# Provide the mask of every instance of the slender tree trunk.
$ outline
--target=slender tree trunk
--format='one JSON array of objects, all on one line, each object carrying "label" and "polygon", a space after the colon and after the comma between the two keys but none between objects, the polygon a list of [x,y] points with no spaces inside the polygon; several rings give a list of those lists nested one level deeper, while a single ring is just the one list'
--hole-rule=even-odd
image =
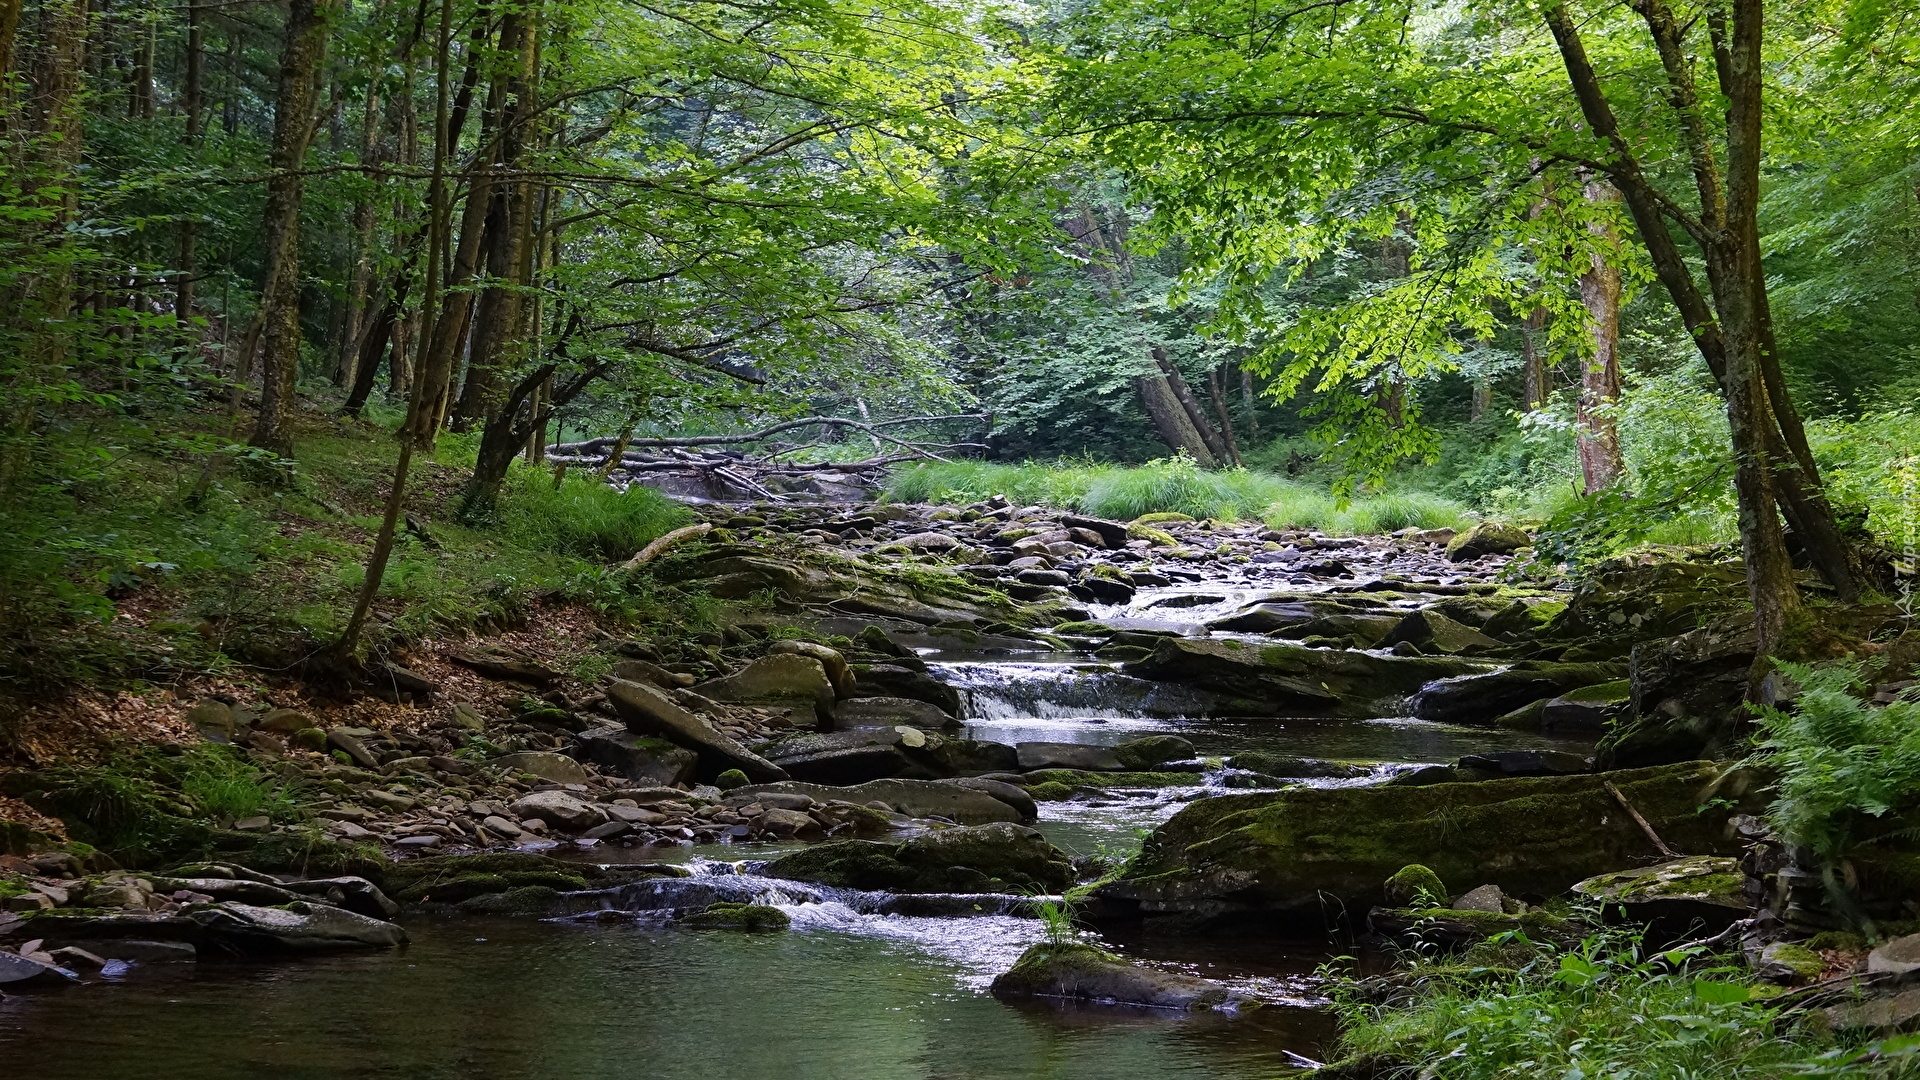
[{"label": "slender tree trunk", "polygon": [[1243,405],[1246,413],[1249,434],[1257,440],[1260,436],[1260,428],[1257,407],[1257,398],[1252,373],[1243,367],[1238,367],[1238,375]]},{"label": "slender tree trunk", "polygon": [[1521,325],[1522,347],[1523,401],[1525,411],[1532,412],[1544,407],[1549,396],[1547,362],[1540,346],[1539,335],[1547,324],[1549,313],[1546,308],[1534,308]]},{"label": "slender tree trunk", "polygon": [[1225,447],[1235,467],[1244,467],[1244,462],[1235,438],[1232,422],[1226,403],[1220,369],[1214,368],[1208,371],[1208,385],[1210,400],[1221,424],[1220,431]]},{"label": "slender tree trunk", "polygon": [[[349,280],[345,324],[341,337],[334,379],[336,385],[358,386],[357,371],[364,328],[372,311],[381,304],[379,296],[370,297],[373,273],[372,244],[376,221],[375,202],[372,194],[363,194],[356,198],[352,216],[354,227],[354,261]],[[362,123],[359,161],[365,164],[376,163],[380,99],[374,87],[368,87]]]},{"label": "slender tree trunk", "polygon": [[1224,440],[1213,427],[1200,403],[1161,346],[1155,345],[1150,350],[1165,379],[1166,384],[1185,413],[1191,426],[1206,449],[1213,463],[1207,467],[1215,467],[1228,460],[1228,452]]},{"label": "slender tree trunk", "polygon": [[301,348],[299,263],[299,217],[304,191],[302,171],[313,128],[318,69],[324,53],[334,0],[291,0],[280,69],[263,228],[267,269],[263,296],[262,401],[250,444],[289,458],[293,452],[292,426]]},{"label": "slender tree trunk", "polygon": [[1488,378],[1483,376],[1473,379],[1469,407],[1469,422],[1477,422],[1484,418],[1491,409],[1492,401],[1492,385]]},{"label": "slender tree trunk", "polygon": [[[187,30],[183,61],[182,108],[188,145],[197,148],[202,134],[204,59],[202,13],[198,0],[190,0],[187,6]],[[197,271],[197,222],[188,218],[178,224],[177,278],[174,307],[176,320],[184,324],[191,316],[195,298],[195,279]]]},{"label": "slender tree trunk", "polygon": [[3,404],[4,428],[0,428],[0,494],[8,493],[28,465],[41,388],[59,382],[71,359],[74,303],[74,276],[70,261],[59,252],[68,242],[68,229],[78,212],[78,176],[84,128],[83,76],[86,69],[89,22],[87,0],[48,0],[42,11],[42,50],[31,88],[30,117],[39,142],[28,164],[22,200],[42,216],[26,257],[31,260],[16,309],[0,315],[21,325],[23,343],[21,361]]},{"label": "slender tree trunk", "polygon": [[[0,77],[12,72],[15,46],[24,6],[23,0],[0,0]],[[0,109],[0,130],[4,130],[6,109]]]},{"label": "slender tree trunk", "polygon": [[[1617,423],[1610,410],[1620,395],[1621,381],[1618,353],[1622,274],[1609,252],[1613,245],[1610,227],[1594,226],[1604,243],[1591,254],[1591,267],[1580,279],[1580,289],[1593,339],[1593,354],[1583,362],[1581,389],[1576,418],[1576,440],[1586,494],[1592,494],[1614,484],[1623,470]],[[1585,197],[1595,205],[1609,206],[1620,201],[1619,193],[1611,184],[1598,180],[1586,184]]]}]

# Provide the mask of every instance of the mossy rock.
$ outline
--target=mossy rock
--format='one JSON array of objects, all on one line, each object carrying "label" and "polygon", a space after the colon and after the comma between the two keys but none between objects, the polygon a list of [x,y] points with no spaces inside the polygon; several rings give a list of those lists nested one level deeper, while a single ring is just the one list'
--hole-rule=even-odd
[{"label": "mossy rock", "polygon": [[1117,955],[1082,942],[1043,942],[1027,949],[1011,969],[994,979],[991,989],[997,995],[1012,997],[1045,997],[1084,999],[1097,1002],[1191,1010],[1242,1008],[1254,1004],[1220,984],[1200,978],[1137,965]]},{"label": "mossy rock", "polygon": [[1141,516],[1132,520],[1129,525],[1149,526],[1158,524],[1177,523],[1189,523],[1197,520],[1191,516],[1176,512],[1153,512]]},{"label": "mossy rock", "polygon": [[349,843],[325,837],[305,837],[294,834],[275,834],[263,836],[254,833],[224,832],[215,835],[209,850],[220,860],[267,873],[294,874],[312,877],[360,875],[378,883],[392,864],[373,845]]},{"label": "mossy rock", "polygon": [[1787,942],[1775,942],[1764,949],[1755,970],[1758,977],[1789,984],[1804,984],[1818,981],[1825,969],[1825,960],[1816,951],[1803,945]]},{"label": "mossy rock", "polygon": [[784,855],[768,864],[762,873],[769,877],[816,882],[834,887],[902,892],[1057,892],[1072,882],[1073,871],[1069,857],[1032,829],[1003,822],[981,826],[940,830],[894,844],[857,840],[824,843]]},{"label": "mossy rock", "polygon": [[525,916],[545,918],[570,912],[570,905],[560,891],[547,886],[527,885],[500,892],[491,892],[469,898],[458,905],[460,911],[470,914]]},{"label": "mossy rock", "polygon": [[679,919],[680,924],[691,928],[740,930],[750,933],[782,932],[790,927],[791,919],[786,913],[772,906],[746,903],[716,902],[701,911],[684,916]]},{"label": "mossy rock", "polygon": [[1398,907],[1426,907],[1444,903],[1450,894],[1441,878],[1430,868],[1420,864],[1409,864],[1390,876],[1384,884],[1384,896],[1389,904]]},{"label": "mossy rock", "polygon": [[1059,624],[1052,629],[1058,634],[1085,636],[1101,636],[1110,634],[1114,632],[1113,628],[1102,623],[1087,621],[1076,621]]},{"label": "mossy rock", "polygon": [[1063,801],[1072,797],[1077,790],[1074,786],[1058,781],[1047,781],[1027,787],[1028,794],[1037,802]]},{"label": "mossy rock", "polygon": [[751,783],[751,779],[742,771],[738,769],[727,769],[718,774],[714,781],[714,785],[722,791],[728,791]]},{"label": "mossy rock", "polygon": [[1241,913],[1266,919],[1319,921],[1330,899],[1356,912],[1384,902],[1384,881],[1410,863],[1428,866],[1444,880],[1496,884],[1508,895],[1554,895],[1600,872],[1635,864],[1651,853],[1644,830],[1623,812],[1607,784],[1612,784],[1670,845],[1685,850],[1732,855],[1738,850],[1725,825],[1731,815],[1763,811],[1762,778],[1750,770],[1728,770],[1710,761],[1638,770],[1413,786],[1306,788],[1204,799],[1191,803],[1152,832],[1123,877],[1101,888],[1101,896],[1118,904],[1137,903],[1149,910],[1204,919]]},{"label": "mossy rock", "polygon": [[1163,530],[1155,528],[1149,525],[1135,524],[1129,526],[1127,531],[1130,539],[1144,540],[1155,546],[1172,548],[1178,546],[1178,540],[1171,534]]},{"label": "mossy rock", "polygon": [[588,875],[598,876],[598,868],[568,863],[528,852],[498,852],[481,854],[435,856],[386,865],[383,877],[375,879],[397,900],[404,902],[440,901],[458,902],[490,892],[501,892],[514,887],[538,885],[570,891],[589,887]]}]

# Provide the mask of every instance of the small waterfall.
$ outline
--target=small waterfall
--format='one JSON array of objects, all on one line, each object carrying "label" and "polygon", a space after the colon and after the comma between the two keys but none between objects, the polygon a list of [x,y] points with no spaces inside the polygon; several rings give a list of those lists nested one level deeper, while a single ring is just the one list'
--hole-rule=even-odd
[{"label": "small waterfall", "polygon": [[1000,721],[1034,719],[1180,719],[1208,716],[1219,710],[1225,699],[1218,695],[1176,684],[1137,679],[1104,665],[1027,662],[933,662],[928,667],[960,692],[967,721]]},{"label": "small waterfall", "polygon": [[700,859],[689,863],[690,876],[657,878],[601,889],[566,893],[574,912],[562,918],[602,920],[616,914],[670,918],[673,914],[701,910],[714,903],[747,903],[771,906],[819,921],[824,912],[838,913],[833,917],[860,918],[879,916],[905,916],[919,918],[984,917],[1033,917],[1035,903],[1048,898],[989,893],[893,893],[856,890],[761,876],[757,871],[767,864],[757,861],[734,863]]}]

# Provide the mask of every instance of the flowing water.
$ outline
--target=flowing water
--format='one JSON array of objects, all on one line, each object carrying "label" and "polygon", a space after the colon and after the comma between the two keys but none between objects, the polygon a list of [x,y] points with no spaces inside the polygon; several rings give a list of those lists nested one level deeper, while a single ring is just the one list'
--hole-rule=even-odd
[{"label": "flowing water", "polygon": [[[1271,1003],[1235,1016],[1053,1003],[1001,1004],[985,986],[1043,933],[1018,899],[983,896],[894,897],[763,879],[752,871],[779,848],[758,845],[617,852],[605,856],[686,862],[694,874],[580,896],[577,917],[552,921],[420,916],[405,920],[414,941],[405,950],[271,963],[236,961],[134,968],[117,979],[0,999],[0,1078],[289,1078],[647,1078],[657,1080],[893,1080],[1266,1078],[1325,1050],[1333,1029],[1313,993],[1311,972],[1336,950],[1328,943],[1151,939],[1107,942],[1138,960],[1223,980]],[[1082,654],[976,655],[928,652],[929,670],[961,689],[970,735],[981,739],[1113,745],[1147,733],[1181,734],[1205,757],[1254,750],[1367,765],[1368,777],[1326,784],[1376,783],[1400,769],[1494,747],[1585,749],[1581,743],[1516,732],[1448,727],[1405,718],[1327,720],[1223,715],[1213,696],[1176,685],[1143,682]],[[1115,789],[1041,806],[1040,829],[1072,853],[1118,852],[1191,800],[1228,791],[1247,777],[1217,770],[1173,789]],[[1099,618],[1186,631],[1244,600],[1240,590],[1204,587],[1155,593]],[[664,912],[719,900],[751,900],[778,905],[794,920],[791,932],[763,935],[677,929]]]}]

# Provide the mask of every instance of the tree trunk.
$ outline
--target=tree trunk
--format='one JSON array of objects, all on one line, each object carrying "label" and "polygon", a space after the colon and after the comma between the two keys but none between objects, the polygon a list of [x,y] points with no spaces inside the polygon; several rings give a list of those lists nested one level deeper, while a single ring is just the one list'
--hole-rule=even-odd
[{"label": "tree trunk", "polygon": [[1206,449],[1213,463],[1207,467],[1216,467],[1228,459],[1228,451],[1223,439],[1210,423],[1203,408],[1161,346],[1155,345],[1150,350],[1164,377],[1167,386],[1186,415],[1189,423]]},{"label": "tree trunk", "polygon": [[1524,411],[1532,412],[1544,407],[1549,396],[1547,362],[1539,346],[1538,334],[1547,326],[1549,312],[1544,307],[1536,307],[1528,315],[1521,325]]},{"label": "tree trunk", "polygon": [[1189,415],[1178,400],[1164,375],[1142,375],[1138,380],[1143,404],[1164,442],[1175,452],[1183,452],[1205,468],[1214,468],[1218,463],[1193,425]]},{"label": "tree trunk", "polygon": [[301,346],[299,269],[298,264],[299,216],[305,187],[301,172],[312,132],[317,93],[317,72],[324,53],[333,0],[291,0],[280,67],[263,227],[267,270],[261,305],[263,315],[262,400],[250,444],[288,458],[293,454],[292,427]]},{"label": "tree trunk", "polygon": [[1492,401],[1492,385],[1488,378],[1482,376],[1474,379],[1471,388],[1469,422],[1477,422],[1484,418],[1491,409]]},{"label": "tree trunk", "polygon": [[1241,366],[1238,370],[1239,382],[1243,404],[1246,412],[1249,434],[1256,439],[1261,435],[1257,412],[1257,400],[1252,373]]},{"label": "tree trunk", "polygon": [[[358,386],[357,365],[360,359],[363,331],[369,320],[369,314],[380,301],[377,296],[370,297],[373,273],[372,243],[376,220],[373,195],[364,193],[356,198],[352,214],[354,228],[353,261],[346,301],[345,326],[342,334],[333,378],[336,386]],[[369,86],[363,113],[359,162],[373,165],[377,154],[380,99],[374,88]]]},{"label": "tree trunk", "polygon": [[[202,130],[204,63],[202,13],[198,0],[191,0],[187,5],[187,30],[183,61],[184,70],[181,107],[184,115],[186,138],[189,146],[198,147]],[[176,320],[183,324],[190,318],[195,298],[195,281],[197,258],[197,222],[183,219],[178,226],[177,274],[174,305]]]},{"label": "tree trunk", "polygon": [[0,315],[21,328],[22,362],[5,398],[4,428],[0,428],[0,495],[10,490],[27,466],[41,388],[59,381],[71,358],[74,279],[71,261],[60,253],[78,210],[78,182],[85,114],[83,79],[87,60],[88,0],[49,0],[42,12],[42,50],[31,88],[30,116],[39,141],[21,199],[41,216],[27,252],[28,266],[16,309]]},{"label": "tree trunk", "polygon": [[[1597,247],[1590,256],[1592,268],[1579,279],[1582,302],[1587,309],[1594,353],[1584,361],[1576,422],[1576,439],[1585,492],[1590,495],[1613,485],[1623,470],[1617,423],[1611,411],[1622,389],[1618,353],[1622,273],[1607,251]],[[1618,202],[1621,195],[1611,184],[1598,180],[1586,184],[1585,195],[1590,203],[1609,206]],[[1611,249],[1611,229],[1596,224],[1595,231]]]},{"label": "tree trunk", "polygon": [[1220,432],[1227,451],[1235,467],[1244,467],[1244,462],[1237,444],[1223,389],[1223,382],[1219,368],[1213,368],[1208,371],[1208,385],[1210,400],[1221,423]]}]

